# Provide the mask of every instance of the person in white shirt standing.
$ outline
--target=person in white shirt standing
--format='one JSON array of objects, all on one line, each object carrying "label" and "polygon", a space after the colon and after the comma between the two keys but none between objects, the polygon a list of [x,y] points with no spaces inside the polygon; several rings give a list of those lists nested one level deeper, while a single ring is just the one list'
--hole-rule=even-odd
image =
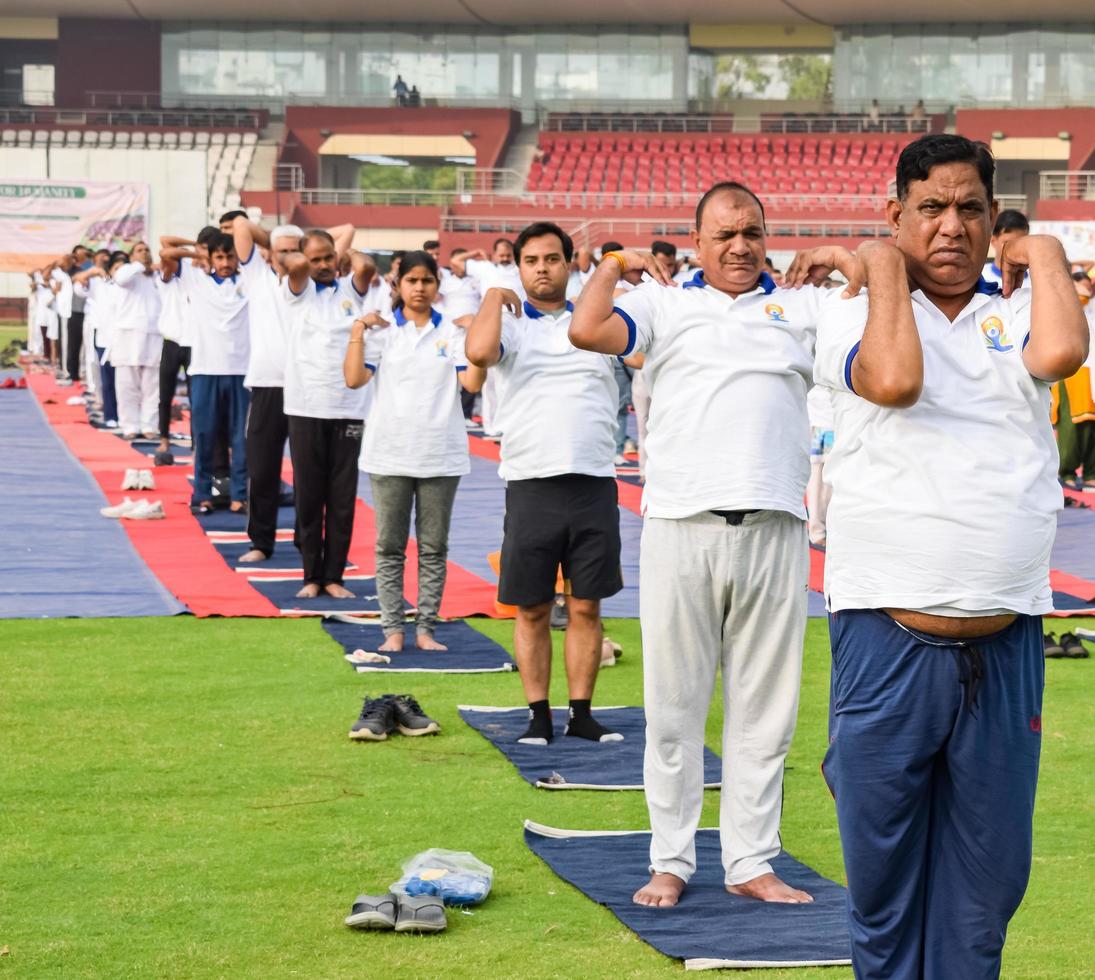
[{"label": "person in white shirt standing", "polygon": [[246,428],[249,394],[243,383],[249,356],[249,332],[247,296],[240,280],[233,236],[218,231],[204,242],[209,271],[204,268],[205,257],[182,246],[161,250],[162,275],[165,280],[177,277],[190,309],[191,339],[190,381],[192,434],[194,453],[194,483],[190,505],[199,513],[210,513],[213,508],[213,480],[218,432],[227,431],[230,472],[230,509],[234,512],[245,510],[247,497]]},{"label": "person in white shirt standing", "polygon": [[468,363],[497,373],[503,379],[501,465],[498,473],[506,482],[506,509],[498,601],[518,607],[513,643],[531,719],[522,743],[545,745],[555,737],[548,699],[552,652],[549,618],[556,591],[557,571],[562,567],[569,619],[564,643],[571,715],[564,734],[599,741],[617,741],[621,736],[604,728],[591,715],[591,703],[602,654],[600,601],[622,589],[618,500],[613,459],[617,391],[611,358],[576,349],[567,337],[573,308],[565,297],[573,245],[568,235],[551,222],[538,222],[522,230],[516,244],[518,267],[528,298],[524,303],[512,289],[489,288],[465,342]]},{"label": "person in white shirt standing", "polygon": [[[738,183],[713,186],[698,202],[693,240],[703,269],[681,288],[671,287],[667,270],[649,253],[625,251],[605,257],[577,304],[570,337],[580,347],[625,356],[642,351],[651,400],[640,566],[640,597],[647,732],[644,783],[652,830],[650,882],[634,895],[638,905],[674,906],[695,869],[695,834],[702,808],[704,728],[718,667],[722,669],[724,710],[720,823],[726,890],[773,903],[810,903],[811,896],[777,877],[770,862],[780,851],[783,765],[795,727],[807,610],[808,551],[803,500],[809,469],[806,396],[812,380],[816,325],[825,291],[780,289],[764,270],[766,233],[763,206],[753,193]],[[865,276],[865,263],[839,249],[841,269],[852,282]],[[613,300],[621,275],[636,283],[644,272],[654,279]],[[902,274],[893,263],[868,270],[899,282]]]},{"label": "person in white shirt standing", "polygon": [[390,326],[374,312],[354,321],[344,364],[344,377],[349,388],[358,389],[374,379],[375,397],[365,434],[361,466],[370,476],[377,522],[376,577],[385,640],[380,652],[398,652],[404,645],[404,565],[413,505],[419,570],[415,644],[420,650],[446,650],[434,637],[447,571],[448,538],[454,500],[461,476],[470,472],[467,437],[460,405],[461,386],[477,391],[484,375],[476,368],[470,381],[464,354],[464,330],[433,308],[439,285],[437,262],[426,252],[408,252],[402,259],[397,287],[399,296]]},{"label": "person in white shirt standing", "polygon": [[[489,289],[508,289],[524,301],[525,291],[518,267],[514,262],[514,244],[509,239],[499,238],[493,244],[490,259],[481,248],[465,253],[463,257],[466,274],[478,283],[479,294],[484,297]],[[501,396],[499,376],[494,373],[489,373],[481,394],[481,418],[484,434],[496,442],[501,434],[497,418],[498,407]]]},{"label": "person in white shirt standing", "polygon": [[[1062,501],[1049,413],[1051,383],[1075,372],[1088,352],[1088,332],[1060,242],[1050,236],[1022,236],[1000,250],[1003,290],[980,277],[998,204],[993,200],[994,163],[988,148],[956,135],[932,134],[909,144],[900,155],[887,215],[913,294],[868,282],[868,295],[825,311],[820,327],[815,379],[832,390],[837,436],[826,474],[834,489],[828,516],[826,587],[833,655],[829,747],[822,769],[835,798],[847,877],[853,967],[858,977],[988,980],[999,977],[1006,929],[1025,892],[1032,856],[1032,821],[1041,742],[1044,666],[1041,615],[1053,609],[1048,563]],[[873,305],[897,294],[915,321],[875,319]],[[885,366],[900,349],[899,371]],[[1019,288],[1028,268],[1031,288]]]},{"label": "person in white shirt standing", "polygon": [[288,418],[297,518],[298,545],[303,559],[304,583],[297,597],[314,599],[321,591],[334,598],[354,598],[343,582],[353,528],[358,472],[366,406],[364,390],[347,387],[342,371],[354,321],[365,313],[364,301],[376,272],[375,264],[364,253],[352,252],[350,276],[338,278],[340,254],[334,237],[326,230],[307,231],[301,242],[301,252],[285,258],[286,277],[279,288],[288,340],[283,405]]},{"label": "person in white shirt standing", "polygon": [[59,257],[53,264],[50,273],[51,288],[55,290],[55,306],[58,318],[57,365],[60,386],[68,386],[78,379],[78,352],[76,361],[77,373],[75,378],[71,377],[67,370],[62,369],[62,361],[66,366],[70,360],[67,349],[69,342],[69,322],[72,316],[74,295],[71,275],[76,263],[73,255],[69,253]]},{"label": "person in white shirt standing", "polygon": [[96,392],[96,404],[101,411],[104,425],[109,428],[117,428],[118,422],[114,368],[105,357],[108,340],[109,321],[107,291],[110,287],[108,270],[112,259],[111,253],[105,249],[99,249],[94,254],[91,267],[74,274],[74,292],[84,298],[86,345],[90,354],[88,371]]},{"label": "person in white shirt standing", "polygon": [[55,369],[59,367],[59,321],[56,306],[56,290],[52,288],[51,271],[49,266],[32,272],[35,303],[34,307],[37,335],[41,340],[41,350],[48,364]]},{"label": "person in white shirt standing", "polygon": [[112,280],[118,291],[114,294],[115,306],[108,356],[114,367],[120,429],[125,438],[134,439],[141,435],[148,439],[156,439],[158,435],[158,401],[159,393],[158,372],[162,342],[159,331],[160,299],[154,279],[155,271],[149,246],[140,241],[132,249],[129,262],[113,271]]},{"label": "person in white shirt standing", "polygon": [[[240,276],[248,296],[248,315],[250,334],[249,359],[244,384],[251,394],[246,427],[248,483],[248,536],[252,547],[239,559],[246,564],[268,560],[275,551],[278,512],[281,500],[282,470],[288,433],[288,420],[284,410],[284,383],[286,360],[286,333],[279,293],[281,280],[285,274],[284,261],[291,254],[299,252],[303,231],[295,225],[277,226],[269,235],[245,216],[236,216],[233,221],[233,235],[240,264]],[[260,255],[259,246],[267,246],[267,256]]]}]

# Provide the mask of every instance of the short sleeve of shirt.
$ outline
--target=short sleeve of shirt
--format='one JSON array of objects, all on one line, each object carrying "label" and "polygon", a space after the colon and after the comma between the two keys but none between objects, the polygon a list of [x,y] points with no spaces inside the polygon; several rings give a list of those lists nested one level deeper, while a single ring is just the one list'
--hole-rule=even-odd
[{"label": "short sleeve of shirt", "polygon": [[628,338],[626,347],[618,356],[625,357],[635,353],[648,351],[653,340],[656,322],[658,317],[660,294],[656,291],[668,288],[656,283],[645,283],[615,299],[614,312],[624,320],[628,329]]},{"label": "short sleeve of shirt", "polygon": [[465,353],[465,332],[461,329],[455,327],[452,331],[452,338],[450,344],[450,357],[457,371],[465,370],[468,366]]},{"label": "short sleeve of shirt", "polygon": [[394,327],[388,327],[379,329],[367,329],[365,333],[364,356],[365,366],[374,372],[378,369],[383,358],[389,336]]},{"label": "short sleeve of shirt", "polygon": [[280,282],[278,294],[281,300],[290,304],[298,304],[302,302],[314,292],[315,288],[313,281],[309,279],[304,288],[300,293],[295,293],[292,288],[289,275]]},{"label": "short sleeve of shirt", "polygon": [[503,311],[501,327],[501,355],[499,363],[504,362],[519,350],[521,338],[523,331],[523,325],[520,321],[507,311]]},{"label": "short sleeve of shirt", "polygon": [[841,290],[833,289],[821,300],[817,328],[817,338],[814,371],[814,380],[816,384],[837,390],[854,392],[851,379],[853,361],[858,352],[867,321],[867,294],[863,292],[849,300],[841,298]]}]

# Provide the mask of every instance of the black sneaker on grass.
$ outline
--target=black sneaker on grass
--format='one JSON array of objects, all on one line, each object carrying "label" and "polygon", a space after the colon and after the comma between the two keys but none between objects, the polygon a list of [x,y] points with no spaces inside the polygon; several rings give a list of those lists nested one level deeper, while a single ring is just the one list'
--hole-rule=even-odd
[{"label": "black sneaker on grass", "polygon": [[396,730],[396,717],[394,708],[391,702],[385,698],[373,699],[366,697],[359,718],[352,727],[349,733],[350,740],[366,740],[375,741],[386,740],[389,734]]},{"label": "black sneaker on grass", "polygon": [[395,726],[401,734],[408,736],[416,736],[437,733],[440,727],[436,721],[426,716],[415,698],[409,694],[399,695],[387,694],[383,698],[391,707],[394,714]]}]

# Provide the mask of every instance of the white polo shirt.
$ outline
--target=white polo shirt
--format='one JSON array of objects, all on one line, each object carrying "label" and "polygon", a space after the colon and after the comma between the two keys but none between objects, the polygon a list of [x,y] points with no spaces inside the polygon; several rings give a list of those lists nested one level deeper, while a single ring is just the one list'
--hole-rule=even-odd
[{"label": "white polo shirt", "polygon": [[191,332],[191,350],[190,375],[244,376],[247,370],[250,346],[247,296],[239,273],[223,279],[194,266],[188,259],[179,263],[177,276],[189,303]]},{"label": "white polo shirt", "polygon": [[369,386],[374,388],[374,398],[364,439],[360,468],[372,474],[418,477],[460,476],[470,472],[467,434],[461,407],[458,373],[466,369],[463,330],[435,309],[425,327],[420,329],[399,310],[393,314],[393,325],[366,333],[365,365],[375,372]]},{"label": "white polo shirt", "polygon": [[329,285],[319,284],[310,279],[301,294],[294,293],[287,276],[278,287],[286,331],[287,355],[284,385],[284,410],[287,415],[326,419],[363,420],[366,413],[366,388],[351,389],[344,383],[343,365],[350,339],[352,322],[367,312],[363,298],[357,291],[350,278],[340,279]]},{"label": "white polo shirt", "polygon": [[447,270],[442,270],[439,292],[439,308],[445,317],[452,320],[477,313],[481,304],[481,293],[478,281],[470,274],[460,277]]},{"label": "white polo shirt", "polygon": [[280,298],[280,281],[277,273],[263,258],[258,248],[253,246],[247,261],[240,261],[239,273],[248,301],[249,341],[249,358],[244,383],[246,387],[283,387],[287,353],[286,330],[283,318],[284,306]]},{"label": "white polo shirt", "polygon": [[502,432],[500,476],[506,481],[544,478],[567,474],[615,477],[615,438],[619,394],[614,374],[615,358],[577,349],[571,344],[568,334],[573,306],[569,301],[557,317],[539,311],[526,301],[520,319],[503,309],[501,338],[502,356],[494,370],[502,381],[496,421]]},{"label": "white polo shirt", "polygon": [[155,284],[160,296],[161,306],[159,322],[159,330],[165,340],[169,340],[183,347],[190,347],[190,314],[188,301],[177,276],[165,281],[161,275],[155,277]]},{"label": "white polo shirt", "polygon": [[647,282],[617,299],[615,309],[629,327],[629,343],[624,355],[642,351],[646,355],[643,374],[652,398],[646,443],[647,457],[643,512],[653,518],[681,519],[709,510],[759,509],[785,511],[805,520],[804,493],[809,474],[809,425],[805,398],[812,382],[816,326],[824,291],[808,286],[799,290],[781,289],[763,272],[755,290],[735,298],[707,285],[700,271],[680,289]]},{"label": "white polo shirt", "polygon": [[54,268],[51,272],[51,280],[60,284],[60,288],[56,296],[54,305],[59,316],[63,319],[67,319],[71,317],[73,310],[73,284],[70,276],[60,268]]},{"label": "white polo shirt", "polygon": [[526,296],[517,264],[497,265],[490,261],[469,259],[465,264],[466,273],[478,282],[481,296],[485,294],[489,288],[507,288],[513,291],[524,301]]},{"label": "white polo shirt", "polygon": [[918,289],[911,297],[923,351],[925,384],[919,401],[911,408],[889,409],[858,398],[851,389],[851,366],[868,319],[866,295],[826,307],[819,329],[816,381],[832,389],[837,437],[825,473],[834,493],[827,515],[826,591],[830,610],[895,607],[959,617],[1008,611],[1037,615],[1052,610],[1048,563],[1063,497],[1056,478],[1058,457],[1049,417],[1050,385],[1030,375],[1021,352],[1029,334],[1031,290],[1023,289],[1004,300],[997,286],[982,280],[977,293],[952,324]]}]

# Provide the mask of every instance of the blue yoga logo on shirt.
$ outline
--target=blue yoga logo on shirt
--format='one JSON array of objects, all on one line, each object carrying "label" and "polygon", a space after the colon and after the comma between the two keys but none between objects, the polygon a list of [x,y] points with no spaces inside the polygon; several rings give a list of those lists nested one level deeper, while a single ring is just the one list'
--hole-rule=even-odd
[{"label": "blue yoga logo on shirt", "polygon": [[990,316],[981,323],[980,328],[988,349],[1000,352],[1010,352],[1015,346],[1009,342],[1002,320],[996,316]]},{"label": "blue yoga logo on shirt", "polygon": [[344,314],[351,316],[353,315],[353,305],[352,301],[348,299],[344,299],[341,304],[341,308]]},{"label": "blue yoga logo on shirt", "polygon": [[438,358],[447,358],[449,354],[449,342],[446,340],[438,340],[435,345]]},{"label": "blue yoga logo on shirt", "polygon": [[786,323],[789,322],[786,317],[783,307],[777,304],[767,304],[764,309],[769,320],[776,322]]}]

